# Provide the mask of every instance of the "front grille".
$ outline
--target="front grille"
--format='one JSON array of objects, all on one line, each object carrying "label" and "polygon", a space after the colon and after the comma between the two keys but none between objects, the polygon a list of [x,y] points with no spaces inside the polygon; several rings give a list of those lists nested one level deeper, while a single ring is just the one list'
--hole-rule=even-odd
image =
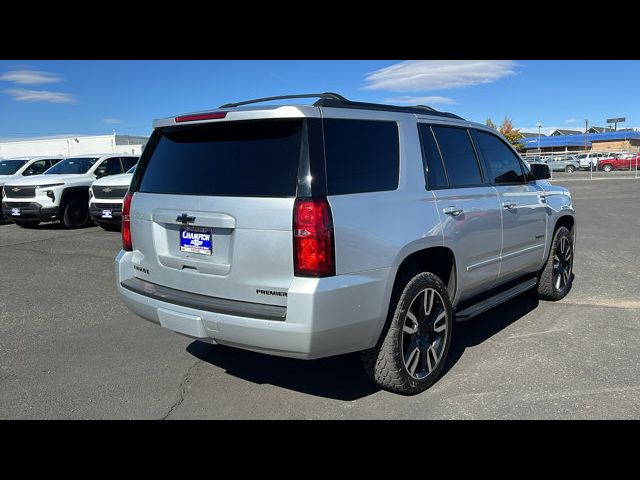
[{"label": "front grille", "polygon": [[93,206],[94,206],[95,209],[102,210],[106,209],[111,210],[121,211],[122,207],[122,204],[118,203],[100,203],[94,202]]},{"label": "front grille", "polygon": [[26,208],[32,206],[32,202],[4,202],[7,208]]},{"label": "front grille", "polygon": [[128,187],[95,187],[94,185],[93,190],[94,196],[96,199],[101,198],[109,199],[112,198],[124,198],[128,190]]},{"label": "front grille", "polygon": [[35,197],[35,193],[36,187],[12,187],[4,187],[4,191],[7,198],[19,198],[23,197],[30,198]]}]

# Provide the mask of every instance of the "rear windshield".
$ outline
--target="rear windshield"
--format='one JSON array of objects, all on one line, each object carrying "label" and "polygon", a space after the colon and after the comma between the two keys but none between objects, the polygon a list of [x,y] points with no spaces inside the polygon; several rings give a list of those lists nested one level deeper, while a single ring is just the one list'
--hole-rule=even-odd
[{"label": "rear windshield", "polygon": [[28,160],[0,160],[0,175],[12,175],[16,173]]},{"label": "rear windshield", "polygon": [[55,165],[47,170],[44,174],[85,174],[91,167],[97,161],[98,157],[93,158],[76,157],[64,159]]},{"label": "rear windshield", "polygon": [[295,196],[301,152],[302,119],[271,120],[226,122],[194,126],[174,127],[155,131],[143,156],[141,178],[137,190],[141,192],[188,195],[283,197]]}]

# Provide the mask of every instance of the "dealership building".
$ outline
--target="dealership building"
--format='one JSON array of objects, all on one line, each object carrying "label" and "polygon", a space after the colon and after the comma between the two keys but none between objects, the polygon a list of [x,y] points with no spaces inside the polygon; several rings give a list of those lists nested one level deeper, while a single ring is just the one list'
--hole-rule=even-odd
[{"label": "dealership building", "polygon": [[545,136],[530,136],[522,139],[521,142],[528,153],[542,152],[543,153],[555,153],[584,150],[615,151],[638,151],[640,148],[640,132],[631,130],[621,130],[619,131],[610,131],[594,132],[575,134],[564,134]]},{"label": "dealership building", "polygon": [[43,137],[4,139],[0,139],[0,158],[10,158],[14,157],[51,155],[74,156],[101,153],[119,153],[140,154],[149,138],[140,136],[118,135],[114,133],[109,135],[64,135]]}]

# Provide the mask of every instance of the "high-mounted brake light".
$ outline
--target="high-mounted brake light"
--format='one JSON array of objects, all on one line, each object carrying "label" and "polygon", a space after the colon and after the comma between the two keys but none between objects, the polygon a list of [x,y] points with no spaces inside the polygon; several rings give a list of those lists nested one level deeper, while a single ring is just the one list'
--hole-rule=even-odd
[{"label": "high-mounted brake light", "polygon": [[330,206],[326,198],[297,198],[294,207],[293,231],[294,249],[294,273],[298,276],[322,277],[335,275],[335,260],[334,249],[333,226]]},{"label": "high-mounted brake light", "polygon": [[221,119],[226,117],[227,112],[212,112],[214,113],[197,114],[181,116],[175,117],[176,124],[177,123],[204,120]]},{"label": "high-mounted brake light", "polygon": [[132,241],[130,223],[130,213],[131,203],[133,196],[132,192],[128,192],[124,198],[123,204],[122,215],[121,221],[122,221],[121,229],[122,235],[122,248],[126,251],[132,251]]}]

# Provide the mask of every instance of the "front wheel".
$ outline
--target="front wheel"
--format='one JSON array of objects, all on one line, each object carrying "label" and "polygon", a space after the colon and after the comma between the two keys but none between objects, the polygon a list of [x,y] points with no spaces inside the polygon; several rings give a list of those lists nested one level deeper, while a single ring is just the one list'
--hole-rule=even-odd
[{"label": "front wheel", "polygon": [[605,172],[609,172],[613,170],[613,169],[612,165],[608,164],[605,164],[603,167],[603,171]]},{"label": "front wheel", "polygon": [[566,173],[574,173],[575,171],[575,167],[571,165],[568,165],[565,169]]},{"label": "front wheel", "polygon": [[407,282],[389,315],[389,324],[375,348],[363,352],[362,356],[365,369],[373,381],[386,390],[408,395],[420,393],[430,387],[441,374],[448,351],[451,339],[453,315],[451,303],[446,288],[441,280],[434,274],[425,272],[416,275]]},{"label": "front wheel", "polygon": [[569,292],[572,286],[573,276],[573,245],[572,236],[569,230],[565,227],[560,227],[556,232],[553,239],[550,252],[546,263],[539,275],[538,288],[538,298],[545,300],[557,301],[565,297]]},{"label": "front wheel", "polygon": [[87,201],[80,197],[69,199],[63,207],[62,222],[65,228],[72,229],[81,228],[87,225],[89,221],[89,211]]}]

